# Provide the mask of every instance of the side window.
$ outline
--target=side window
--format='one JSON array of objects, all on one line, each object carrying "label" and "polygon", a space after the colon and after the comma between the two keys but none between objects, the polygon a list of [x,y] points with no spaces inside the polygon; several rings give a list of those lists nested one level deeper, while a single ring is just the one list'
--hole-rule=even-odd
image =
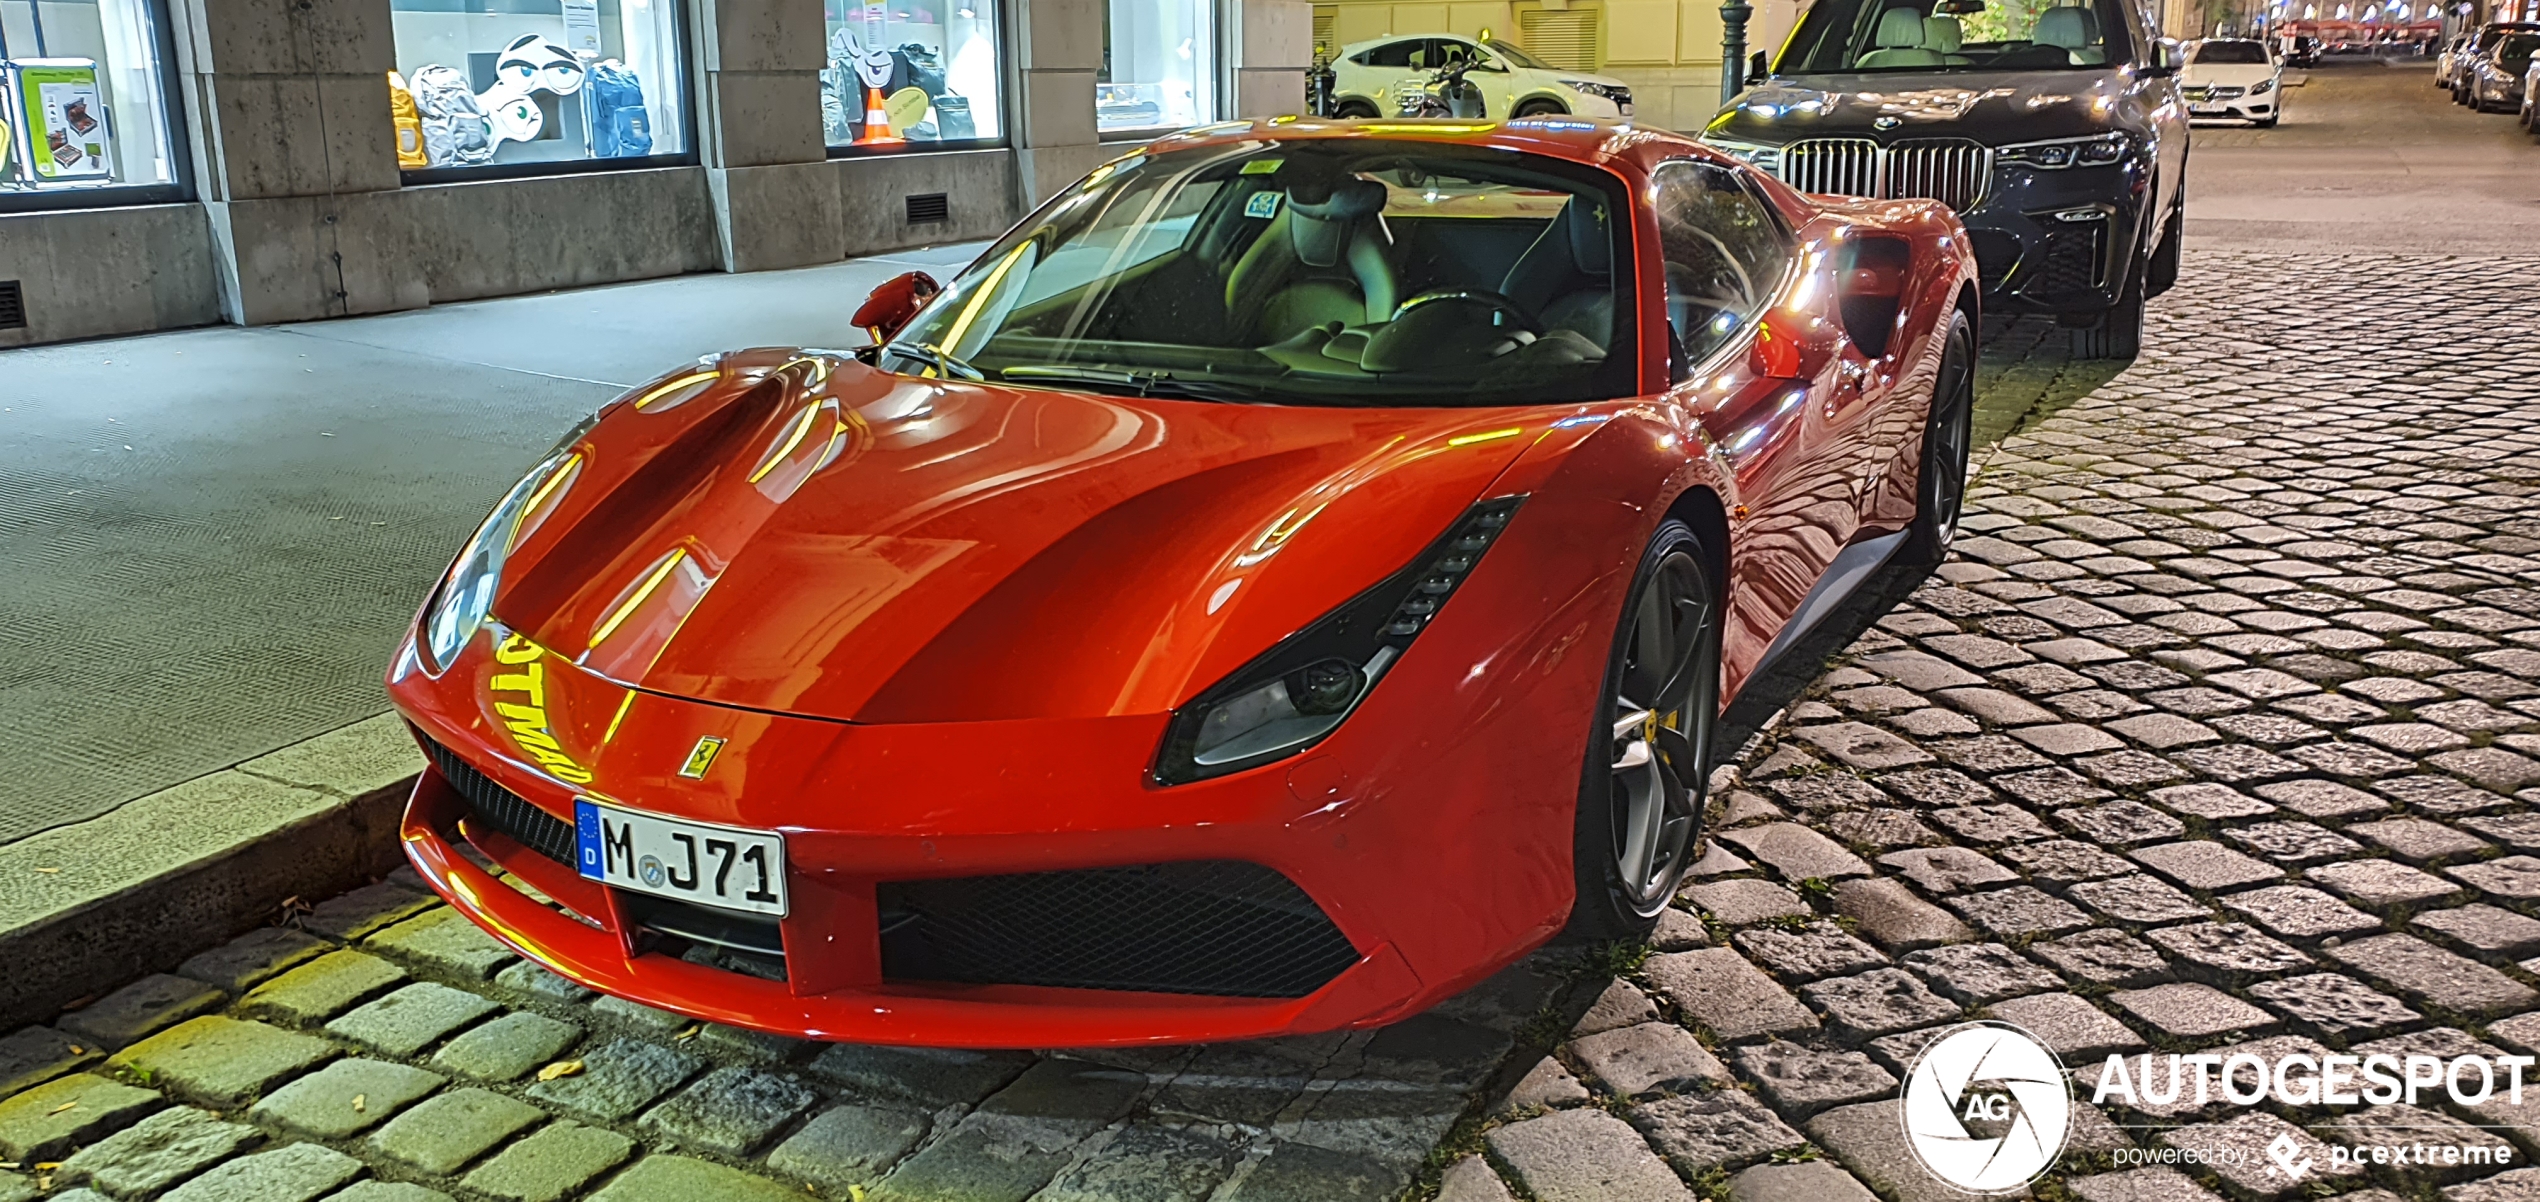
[{"label": "side window", "polygon": [[1788,268],[1794,250],[1780,219],[1734,169],[1706,162],[1682,161],[1663,164],[1654,177],[1654,204],[1665,268],[1665,301],[1671,333],[1682,354],[1670,349],[1679,373],[1704,359],[1739,333],[1770,302]]},{"label": "side window", "polygon": [[1412,65],[1412,56],[1421,44],[1421,39],[1403,39],[1378,46],[1364,53],[1361,60],[1365,65],[1375,67],[1407,68]]}]

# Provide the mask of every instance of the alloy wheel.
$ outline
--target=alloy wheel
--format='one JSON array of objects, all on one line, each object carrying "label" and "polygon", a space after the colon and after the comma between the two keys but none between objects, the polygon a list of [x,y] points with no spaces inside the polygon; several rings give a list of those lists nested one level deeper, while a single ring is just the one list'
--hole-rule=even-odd
[{"label": "alloy wheel", "polygon": [[1944,358],[1934,392],[1939,424],[1933,431],[1931,468],[1935,473],[1931,530],[1937,550],[1946,550],[1952,543],[1961,521],[1971,454],[1973,396],[1971,355],[1960,354],[1954,344]]},{"label": "alloy wheel", "polygon": [[1666,902],[1689,859],[1705,795],[1711,736],[1717,709],[1717,609],[1706,571],[1688,549],[1674,549],[1657,563],[1635,600],[1621,668],[1607,711],[1611,721],[1610,807],[1614,875],[1626,900],[1636,910],[1652,913]]}]

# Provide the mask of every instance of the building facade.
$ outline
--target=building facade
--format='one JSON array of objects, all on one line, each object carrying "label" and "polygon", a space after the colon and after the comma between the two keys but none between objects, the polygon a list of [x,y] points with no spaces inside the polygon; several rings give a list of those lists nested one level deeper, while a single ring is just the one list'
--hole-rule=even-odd
[{"label": "building facade", "polygon": [[693,272],[780,269],[999,232],[1053,190],[1163,130],[1208,120],[1299,111],[1311,53],[1309,4],[1290,0],[0,0],[0,347],[223,322],[258,324],[417,308],[436,303]]}]

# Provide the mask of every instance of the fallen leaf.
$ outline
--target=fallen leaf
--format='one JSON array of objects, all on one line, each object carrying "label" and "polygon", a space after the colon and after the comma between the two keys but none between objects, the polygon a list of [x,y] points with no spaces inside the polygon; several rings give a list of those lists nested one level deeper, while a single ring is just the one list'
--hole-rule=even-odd
[{"label": "fallen leaf", "polygon": [[48,1115],[58,1115],[76,1108],[78,1104],[76,1101],[64,1103],[47,1112]]},{"label": "fallen leaf", "polygon": [[569,1060],[552,1063],[539,1070],[538,1077],[539,1081],[550,1081],[563,1077],[581,1074],[585,1064],[580,1060]]},{"label": "fallen leaf", "polygon": [[21,1162],[9,1161],[7,1162],[0,1162],[0,1170],[15,1170],[21,1167]]},{"label": "fallen leaf", "polygon": [[361,1113],[366,1111],[366,1095],[358,1094],[352,1099],[351,1107],[354,1112]]},{"label": "fallen leaf", "polygon": [[35,869],[36,872],[44,874],[59,874],[62,870],[57,867],[40,867]]},{"label": "fallen leaf", "polygon": [[85,1049],[80,1045],[73,1044],[68,1048],[71,1055],[80,1055],[85,1054]]},{"label": "fallen leaf", "polygon": [[701,1025],[691,1025],[674,1036],[674,1042],[685,1042],[697,1036],[701,1030]]},{"label": "fallen leaf", "polygon": [[61,1162],[39,1162],[34,1166],[37,1171],[42,1172],[48,1172],[60,1168]]}]

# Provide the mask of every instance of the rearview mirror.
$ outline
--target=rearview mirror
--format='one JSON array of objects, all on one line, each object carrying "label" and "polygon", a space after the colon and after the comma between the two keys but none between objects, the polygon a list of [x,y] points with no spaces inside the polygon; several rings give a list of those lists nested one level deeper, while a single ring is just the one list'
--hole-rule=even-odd
[{"label": "rearview mirror", "polygon": [[866,330],[877,345],[888,342],[941,288],[934,278],[922,271],[911,271],[895,277],[876,287],[855,313],[852,320],[855,325]]}]

